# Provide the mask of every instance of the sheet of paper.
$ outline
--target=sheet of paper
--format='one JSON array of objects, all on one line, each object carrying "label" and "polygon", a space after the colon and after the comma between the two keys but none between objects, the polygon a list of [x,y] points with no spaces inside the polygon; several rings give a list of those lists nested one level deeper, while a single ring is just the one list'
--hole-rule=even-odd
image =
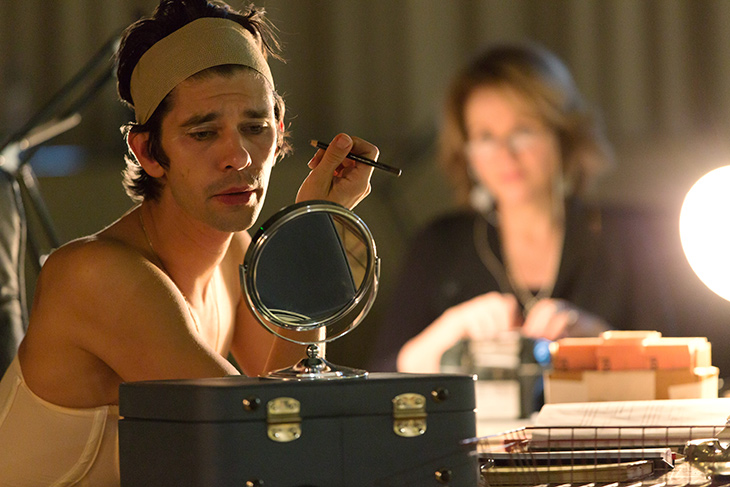
[{"label": "sheet of paper", "polygon": [[543,407],[535,419],[535,426],[529,430],[532,438],[531,446],[536,447],[569,449],[578,448],[679,445],[693,439],[717,437],[719,432],[723,429],[730,414],[730,398],[715,399],[695,399],[632,401],[548,404]]},{"label": "sheet of paper", "polygon": [[699,426],[723,426],[730,415],[730,398],[721,398],[717,399],[688,399],[666,400],[626,401],[550,404],[544,405],[536,417],[535,426]]}]

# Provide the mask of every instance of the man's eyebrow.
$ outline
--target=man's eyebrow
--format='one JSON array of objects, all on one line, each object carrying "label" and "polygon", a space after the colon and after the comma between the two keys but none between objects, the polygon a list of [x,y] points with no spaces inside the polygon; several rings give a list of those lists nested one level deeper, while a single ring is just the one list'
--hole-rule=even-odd
[{"label": "man's eyebrow", "polygon": [[219,118],[220,114],[216,112],[213,112],[205,114],[198,114],[194,115],[183,121],[180,125],[181,127],[186,128],[210,122],[215,120]]},{"label": "man's eyebrow", "polygon": [[[220,113],[216,112],[212,112],[204,114],[196,114],[183,121],[180,125],[182,128],[187,128],[214,121],[220,117]],[[272,110],[267,108],[265,109],[246,109],[243,113],[244,118],[256,119],[265,119],[272,116]]]},{"label": "man's eyebrow", "polygon": [[249,109],[245,110],[243,114],[245,118],[260,119],[265,119],[273,116],[273,112],[269,107],[264,109]]}]

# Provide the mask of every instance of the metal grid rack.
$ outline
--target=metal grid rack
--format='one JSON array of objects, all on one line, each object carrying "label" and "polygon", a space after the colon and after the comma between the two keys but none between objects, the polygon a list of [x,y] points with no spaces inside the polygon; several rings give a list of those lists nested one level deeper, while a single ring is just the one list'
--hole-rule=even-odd
[{"label": "metal grid rack", "polygon": [[525,486],[554,487],[628,487],[720,486],[730,484],[730,477],[710,478],[700,465],[685,459],[685,446],[688,442],[709,438],[717,438],[726,425],[716,426],[668,426],[526,427],[490,436],[473,439],[469,442],[479,459],[480,475],[480,487]]}]

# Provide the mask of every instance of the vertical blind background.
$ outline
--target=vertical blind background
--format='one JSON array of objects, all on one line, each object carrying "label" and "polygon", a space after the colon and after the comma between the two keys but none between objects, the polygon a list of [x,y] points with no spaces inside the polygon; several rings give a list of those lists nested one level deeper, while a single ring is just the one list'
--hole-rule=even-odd
[{"label": "vertical blind background", "polygon": [[[381,148],[381,160],[404,169],[399,180],[382,173],[373,177],[373,194],[356,209],[374,233],[383,262],[381,291],[378,303],[363,327],[330,348],[353,366],[367,354],[369,339],[383,307],[394,298],[389,291],[408,238],[423,222],[452,206],[449,188],[433,162],[434,142],[443,93],[453,73],[481,48],[495,42],[535,40],[563,57],[589,103],[601,113],[616,153],[617,166],[590,196],[596,200],[649,208],[671,223],[677,218],[682,199],[693,182],[710,169],[730,162],[730,0],[263,0],[262,4],[278,27],[287,63],[272,62],[278,90],[285,96],[296,154],[277,164],[263,217],[292,202],[313,150],[307,146],[309,138],[329,139],[341,130],[371,140]],[[0,6],[0,137],[14,133],[85,65],[98,49],[136,18],[153,10],[156,0],[3,0]],[[111,81],[85,105],[81,124],[50,143],[73,151],[40,151],[33,161],[49,211],[63,241],[98,230],[132,205],[119,184],[125,146],[118,128],[132,116],[118,101]],[[697,285],[678,252],[674,255],[679,288],[699,301],[701,311],[687,319],[707,325],[698,331],[716,339],[716,356],[722,352],[723,324],[730,315],[724,302]],[[678,241],[667,241],[668,252],[676,252]],[[246,3],[233,0],[235,8]]]}]

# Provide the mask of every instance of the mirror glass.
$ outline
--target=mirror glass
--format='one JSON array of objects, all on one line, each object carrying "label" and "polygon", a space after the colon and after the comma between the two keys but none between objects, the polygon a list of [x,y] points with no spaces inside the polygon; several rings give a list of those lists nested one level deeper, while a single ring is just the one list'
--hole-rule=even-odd
[{"label": "mirror glass", "polygon": [[[308,201],[284,208],[259,227],[253,238],[241,269],[241,279],[246,299],[256,318],[271,332],[287,340],[301,344],[319,344],[337,339],[355,328],[362,320],[374,302],[379,276],[379,263],[373,238],[368,228],[360,218],[348,209],[334,203],[323,201]],[[322,358],[318,349],[310,352],[310,359]]]},{"label": "mirror glass", "polygon": [[365,249],[362,237],[353,231],[342,217],[325,212],[305,213],[283,225],[267,241],[260,254],[257,267],[255,286],[262,303],[274,316],[288,324],[304,326],[315,326],[346,307],[355,297],[362,283],[363,274],[367,261],[359,260],[355,254]]}]

